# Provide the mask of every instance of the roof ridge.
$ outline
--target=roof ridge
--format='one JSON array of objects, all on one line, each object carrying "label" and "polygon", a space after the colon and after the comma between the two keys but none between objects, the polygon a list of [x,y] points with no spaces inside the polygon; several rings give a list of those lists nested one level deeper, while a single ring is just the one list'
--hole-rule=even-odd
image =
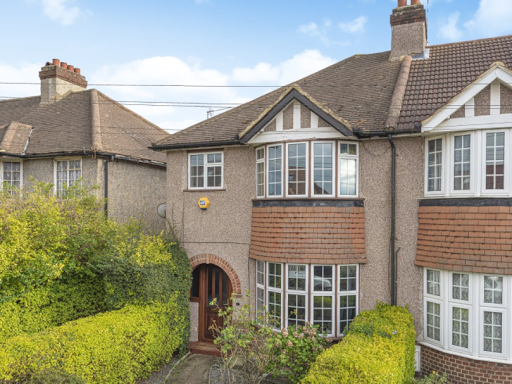
[{"label": "roof ridge", "polygon": [[403,58],[400,71],[397,78],[394,91],[390,101],[390,105],[387,119],[385,123],[385,128],[391,128],[396,129],[400,115],[405,94],[410,72],[412,61],[412,57],[409,55]]},{"label": "roof ridge", "polygon": [[469,43],[486,41],[493,40],[497,40],[501,39],[512,38],[512,35],[503,35],[505,36],[500,36],[487,38],[470,40],[463,41],[457,42],[449,43],[434,45],[430,45],[425,48],[434,48],[462,44]]},{"label": "roof ridge", "polygon": [[90,95],[91,111],[91,127],[92,151],[102,151],[103,149],[101,133],[101,124],[100,117],[99,104],[98,93],[96,89],[91,89]]}]

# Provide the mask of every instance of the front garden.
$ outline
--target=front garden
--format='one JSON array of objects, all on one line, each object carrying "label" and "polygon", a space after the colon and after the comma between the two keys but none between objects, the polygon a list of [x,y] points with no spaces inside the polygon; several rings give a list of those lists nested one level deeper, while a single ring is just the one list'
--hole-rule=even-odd
[{"label": "front garden", "polygon": [[182,355],[188,350],[189,322],[188,294],[190,287],[190,266],[186,255],[175,241],[162,235],[151,236],[143,233],[138,223],[119,224],[106,219],[103,208],[104,202],[88,190],[76,187],[68,190],[65,199],[57,199],[50,184],[38,183],[15,198],[7,194],[0,195],[0,383],[132,383],[147,376],[170,360],[173,355]]}]

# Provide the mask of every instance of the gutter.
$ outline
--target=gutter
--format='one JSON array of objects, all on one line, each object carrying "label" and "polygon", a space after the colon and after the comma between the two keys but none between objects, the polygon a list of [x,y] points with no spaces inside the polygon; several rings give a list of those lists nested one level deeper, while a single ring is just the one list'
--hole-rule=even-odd
[{"label": "gutter", "polygon": [[157,151],[177,149],[199,148],[208,147],[213,147],[228,146],[239,145],[241,144],[239,140],[233,141],[225,141],[213,142],[191,143],[175,144],[160,146],[153,146],[148,148]]}]

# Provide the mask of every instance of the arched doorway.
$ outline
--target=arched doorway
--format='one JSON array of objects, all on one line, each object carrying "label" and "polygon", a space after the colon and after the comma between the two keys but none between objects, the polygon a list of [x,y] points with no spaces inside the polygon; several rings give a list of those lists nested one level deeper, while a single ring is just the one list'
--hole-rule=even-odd
[{"label": "arched doorway", "polygon": [[[233,292],[231,281],[229,277],[223,269],[213,264],[201,264],[196,267],[193,272],[193,280],[191,292],[191,298],[199,302],[199,308],[198,337],[200,341],[212,342],[215,337],[210,327],[215,323],[222,327],[223,325],[223,320],[218,314],[217,306],[225,307],[229,305],[229,300]],[[216,298],[217,305],[210,304]]]}]

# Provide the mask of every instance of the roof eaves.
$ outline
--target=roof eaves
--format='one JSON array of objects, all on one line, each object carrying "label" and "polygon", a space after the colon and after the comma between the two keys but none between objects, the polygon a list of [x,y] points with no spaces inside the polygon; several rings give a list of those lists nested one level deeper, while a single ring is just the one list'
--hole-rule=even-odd
[{"label": "roof eaves", "polygon": [[164,145],[153,146],[148,148],[158,151],[161,151],[183,149],[199,148],[218,147],[223,147],[228,146],[239,145],[242,143],[238,140],[234,140],[232,141],[219,141],[191,143],[183,143]]}]

